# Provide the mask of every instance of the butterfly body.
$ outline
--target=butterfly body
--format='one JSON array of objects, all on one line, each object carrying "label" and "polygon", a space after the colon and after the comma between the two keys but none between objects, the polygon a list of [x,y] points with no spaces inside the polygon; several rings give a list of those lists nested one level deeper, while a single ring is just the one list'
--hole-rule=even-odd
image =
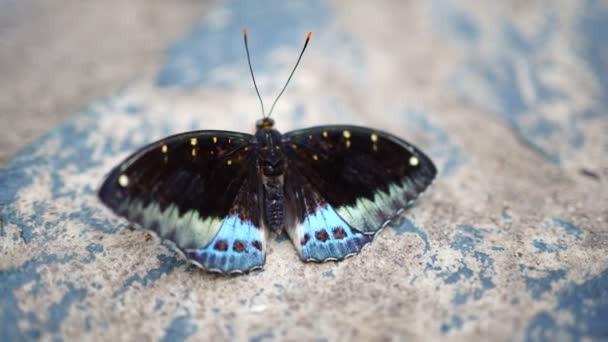
[{"label": "butterfly body", "polygon": [[283,231],[285,222],[285,205],[284,182],[284,175],[286,160],[283,150],[282,136],[280,132],[273,128],[274,122],[270,118],[260,120],[257,125],[257,131],[255,135],[255,150],[259,157],[257,165],[258,172],[262,186],[263,210],[264,221],[267,227],[272,231],[279,234]]}]

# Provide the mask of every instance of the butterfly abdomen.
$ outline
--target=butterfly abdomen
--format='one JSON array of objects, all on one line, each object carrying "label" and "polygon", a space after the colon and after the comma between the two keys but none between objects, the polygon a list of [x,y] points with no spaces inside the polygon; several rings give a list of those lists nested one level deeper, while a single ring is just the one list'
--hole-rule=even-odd
[{"label": "butterfly abdomen", "polygon": [[285,199],[283,185],[282,187],[282,180],[280,187],[271,187],[265,186],[264,191],[264,213],[266,226],[279,235],[284,228],[285,220]]}]

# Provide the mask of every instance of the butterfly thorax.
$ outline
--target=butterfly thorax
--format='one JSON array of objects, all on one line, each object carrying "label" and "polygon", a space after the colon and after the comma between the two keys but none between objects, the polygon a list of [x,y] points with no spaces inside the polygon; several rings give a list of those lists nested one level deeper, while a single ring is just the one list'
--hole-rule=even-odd
[{"label": "butterfly thorax", "polygon": [[264,220],[266,226],[279,235],[283,231],[285,224],[285,204],[284,181],[285,158],[282,148],[282,137],[281,133],[271,127],[273,123],[270,119],[262,119],[258,124],[256,135],[258,149],[257,168],[261,179],[262,189]]}]

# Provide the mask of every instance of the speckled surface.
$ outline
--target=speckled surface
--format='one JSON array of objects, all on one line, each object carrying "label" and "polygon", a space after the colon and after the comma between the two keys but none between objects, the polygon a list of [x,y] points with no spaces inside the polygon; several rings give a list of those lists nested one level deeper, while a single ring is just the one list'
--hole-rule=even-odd
[{"label": "speckled surface", "polygon": [[[231,339],[261,341],[289,339],[320,340],[418,339],[549,340],[608,340],[608,135],[608,83],[604,75],[608,69],[608,6],[601,1],[503,2],[491,5],[481,1],[438,0],[405,4],[381,3],[311,2],[303,6],[268,0],[256,6],[233,2],[217,4],[179,38],[167,40],[160,62],[105,98],[97,100],[24,149],[0,171],[0,340],[48,339],[158,339],[171,340]],[[266,102],[280,89],[307,31],[315,32],[308,53],[274,115],[281,131],[325,123],[344,123],[371,126],[395,133],[418,145],[435,160],[441,175],[417,205],[398,218],[360,255],[339,263],[309,264],[301,262],[287,238],[271,237],[265,269],[242,276],[217,276],[193,268],[163,243],[130,229],[95,200],[95,191],[105,174],[133,149],[172,133],[195,129],[252,130],[258,109],[242,50],[240,28],[248,25],[254,65]]]}]

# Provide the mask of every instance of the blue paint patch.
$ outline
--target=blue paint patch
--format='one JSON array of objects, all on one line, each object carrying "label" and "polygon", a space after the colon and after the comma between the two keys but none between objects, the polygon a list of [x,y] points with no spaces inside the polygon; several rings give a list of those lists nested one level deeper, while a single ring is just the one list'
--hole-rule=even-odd
[{"label": "blue paint patch", "polygon": [[[35,239],[40,238],[46,241],[54,234],[52,229],[65,218],[60,216],[57,220],[43,222],[42,219],[48,208],[48,203],[39,201],[32,202],[32,215],[24,215],[22,210],[18,210],[14,205],[18,199],[18,192],[32,183],[32,179],[42,176],[47,173],[51,181],[50,194],[54,199],[65,197],[75,199],[78,194],[73,191],[66,191],[64,186],[62,172],[69,167],[71,172],[84,172],[93,167],[100,165],[100,161],[94,159],[96,146],[92,144],[85,144],[91,131],[97,129],[99,112],[90,109],[78,114],[61,126],[39,139],[24,150],[2,170],[0,170],[0,188],[4,190],[0,192],[0,216],[4,217],[5,223],[15,224],[20,230],[20,236],[27,245]],[[50,156],[42,155],[38,152],[44,145],[59,143],[58,149],[63,152]],[[84,188],[82,193],[93,193],[92,189]],[[86,127],[82,126],[85,121]]]},{"label": "blue paint patch", "polygon": [[[557,296],[557,304],[552,312],[542,311],[533,318],[526,329],[526,341],[553,341],[558,337],[563,340],[578,341],[584,339],[593,339],[602,340],[608,337],[608,295],[608,271],[603,273],[581,284],[570,284],[560,291]],[[573,321],[562,322],[557,318],[560,312],[566,312],[573,317]]]},{"label": "blue paint patch", "polygon": [[[478,274],[482,287],[483,291],[495,288],[495,285],[491,278],[490,273],[494,273],[494,259],[487,254],[477,251],[474,254],[474,256],[477,261],[478,266],[480,270]],[[478,299],[482,296],[480,293],[479,298],[475,298]]]},{"label": "blue paint patch", "polygon": [[454,21],[453,24],[456,29],[466,40],[471,41],[477,41],[480,35],[479,30],[475,22],[472,21],[470,17],[464,14],[460,14],[453,17]]},{"label": "blue paint patch", "polygon": [[461,252],[463,256],[467,255],[473,251],[476,247],[482,241],[483,237],[481,230],[477,229],[470,225],[466,224],[462,224],[457,227],[466,234],[457,233],[450,244],[450,247],[453,249]]},{"label": "blue paint patch", "polygon": [[170,274],[176,268],[180,266],[185,264],[185,261],[177,258],[173,256],[162,255],[158,255],[157,257],[161,266],[152,269],[147,272],[145,276],[141,277],[139,274],[135,274],[126,279],[122,287],[113,294],[113,297],[117,297],[121,295],[127,291],[133,284],[138,283],[145,287],[150,283],[160,279],[162,275],[166,274]]},{"label": "blue paint patch", "polygon": [[104,249],[103,245],[96,243],[91,243],[85,247],[85,249],[89,254],[90,255],[82,260],[83,263],[88,263],[93,262],[96,258],[96,254],[103,253]]},{"label": "blue paint patch", "polygon": [[[38,258],[29,260],[22,265],[14,269],[0,271],[0,328],[0,341],[16,341],[38,339],[41,335],[44,324],[35,316],[24,312],[20,309],[15,292],[26,284],[33,283],[33,291],[34,295],[43,286],[41,277],[37,269],[42,266],[57,264],[64,264],[74,259],[75,255],[68,255],[60,256],[53,254],[51,255],[43,255]],[[53,319],[49,318],[49,325],[60,324],[62,319],[60,313],[64,310],[77,298],[67,298],[64,305],[59,304],[54,311],[49,313],[58,312]],[[19,328],[21,321],[27,321],[31,327],[24,331]]]},{"label": "blue paint patch", "polygon": [[155,305],[154,307],[154,311],[159,312],[157,311],[161,310],[164,305],[164,301],[160,299],[156,299]]},{"label": "blue paint patch", "polygon": [[261,342],[273,340],[275,335],[272,329],[268,329],[263,332],[257,335],[253,336],[248,340],[251,342]]},{"label": "blue paint patch", "polygon": [[581,41],[584,47],[582,55],[591,70],[591,74],[597,76],[595,80],[600,84],[601,90],[598,102],[592,110],[594,113],[590,117],[606,117],[608,114],[605,109],[608,105],[608,79],[603,77],[608,69],[608,62],[606,58],[608,55],[608,37],[605,32],[608,32],[608,9],[602,1],[592,0],[584,1],[583,12],[580,17],[579,28],[580,32],[583,37]]},{"label": "blue paint patch", "polygon": [[322,272],[322,275],[324,278],[335,279],[335,276],[332,270],[330,270],[328,271]]},{"label": "blue paint patch", "polygon": [[170,324],[165,330],[165,334],[161,341],[166,342],[178,342],[185,341],[197,331],[198,327],[189,315],[185,315],[179,316],[173,319]]},{"label": "blue paint patch", "polygon": [[[458,264],[456,270],[450,269],[445,269],[436,265],[437,261],[436,254],[430,257],[431,261],[425,266],[425,273],[429,271],[434,271],[438,277],[442,279],[446,285],[452,285],[477,276],[480,282],[473,284],[468,284],[465,286],[460,286],[455,293],[451,302],[455,305],[464,305],[469,299],[476,300],[481,299],[486,292],[496,287],[492,278],[496,273],[494,259],[488,254],[475,249],[483,240],[483,236],[485,229],[477,228],[465,224],[457,226],[462,232],[455,235],[450,243],[450,248],[460,252],[462,257],[456,260]],[[471,257],[474,261],[478,271],[475,271],[469,266]]]},{"label": "blue paint patch", "polygon": [[[315,0],[300,4],[293,2],[274,0],[267,0],[252,2],[243,2],[233,0],[225,2],[187,36],[175,44],[168,50],[167,59],[158,76],[157,83],[159,87],[176,87],[224,86],[230,82],[222,77],[216,72],[221,68],[227,68],[231,70],[240,70],[243,78],[249,75],[241,34],[241,30],[244,25],[248,28],[251,57],[258,78],[273,67],[271,53],[281,46],[289,48],[299,49],[307,32],[322,29],[327,21],[330,10],[322,2]],[[263,88],[261,93],[267,93]]]},{"label": "blue paint patch", "polygon": [[446,322],[441,325],[441,333],[445,335],[449,333],[454,330],[461,330],[464,322],[462,318],[458,315],[454,315]]},{"label": "blue paint patch", "polygon": [[[533,299],[539,300],[543,294],[552,290],[553,284],[561,280],[565,279],[566,271],[561,269],[557,270],[540,270],[532,266],[519,265],[520,271],[525,279],[527,291],[531,293]],[[546,275],[539,277],[533,277],[525,275],[532,272],[536,273],[538,272]]]},{"label": "blue paint patch", "polygon": [[138,104],[129,104],[124,109],[126,113],[131,114],[137,114],[142,112],[145,110],[145,106]]},{"label": "blue paint patch", "polygon": [[578,240],[582,240],[584,232],[580,228],[573,224],[562,220],[557,218],[553,218],[550,222],[549,225],[555,227],[561,228],[566,234],[573,236]]},{"label": "blue paint patch", "polygon": [[465,42],[474,43],[480,38],[481,32],[476,22],[464,11],[459,10],[451,1],[437,0],[426,2],[430,4],[431,14],[434,17],[440,17],[444,19],[443,21],[434,23],[434,27],[440,27],[443,31],[447,32],[456,38]]},{"label": "blue paint patch", "polygon": [[452,299],[451,303],[455,305],[461,305],[466,304],[467,300],[468,301],[470,294],[470,293],[457,292]]},{"label": "blue paint patch", "polygon": [[558,244],[551,243],[547,243],[541,240],[535,239],[532,243],[535,248],[537,249],[537,253],[554,253],[565,250],[567,248],[563,246]]},{"label": "blue paint patch", "polygon": [[453,284],[463,279],[468,279],[472,277],[474,273],[463,261],[459,266],[456,271],[452,272],[448,271],[441,271],[438,275],[444,280],[445,284]]},{"label": "blue paint patch", "polygon": [[[451,39],[466,52],[463,65],[453,72],[451,83],[464,98],[502,117],[522,143],[542,158],[555,165],[560,165],[563,160],[572,158],[584,145],[586,140],[582,125],[594,117],[606,115],[605,108],[608,103],[608,81],[601,77],[608,68],[608,64],[603,56],[608,55],[608,41],[606,37],[608,10],[597,1],[589,0],[579,7],[575,16],[581,21],[571,34],[579,37],[577,45],[582,45],[582,49],[572,49],[573,59],[579,58],[586,63],[590,75],[596,75],[598,91],[600,95],[596,103],[592,100],[587,108],[579,109],[574,105],[568,90],[550,80],[547,74],[559,72],[563,61],[546,57],[547,47],[557,41],[569,41],[560,28],[568,26],[558,14],[560,8],[555,3],[546,7],[544,18],[540,18],[539,24],[531,31],[505,15],[494,14],[493,23],[499,29],[487,29],[482,21],[477,23],[461,10],[462,4],[454,0],[432,1],[431,14],[435,28],[447,38]],[[564,119],[559,119],[547,109],[557,103],[571,108]],[[555,144],[559,140],[566,144]]]},{"label": "blue paint patch", "polygon": [[475,241],[472,237],[461,234],[456,234],[450,244],[450,246],[452,249],[460,251],[464,255],[468,254],[473,251],[477,243]]},{"label": "blue paint patch", "polygon": [[557,340],[557,325],[554,319],[546,312],[541,312],[534,317],[528,326],[526,330],[526,341],[530,342],[535,341],[553,341]]},{"label": "blue paint patch", "polygon": [[54,334],[59,337],[61,324],[69,314],[69,310],[73,304],[83,301],[87,294],[87,290],[83,288],[77,288],[72,284],[68,284],[68,291],[64,295],[60,302],[51,305],[48,310],[48,320],[46,326],[46,330]]},{"label": "blue paint patch", "polygon": [[399,220],[392,225],[398,236],[405,233],[413,233],[417,235],[421,239],[424,244],[424,252],[425,254],[431,250],[431,246],[427,236],[426,232],[417,226],[410,220],[406,218],[400,217]]}]

